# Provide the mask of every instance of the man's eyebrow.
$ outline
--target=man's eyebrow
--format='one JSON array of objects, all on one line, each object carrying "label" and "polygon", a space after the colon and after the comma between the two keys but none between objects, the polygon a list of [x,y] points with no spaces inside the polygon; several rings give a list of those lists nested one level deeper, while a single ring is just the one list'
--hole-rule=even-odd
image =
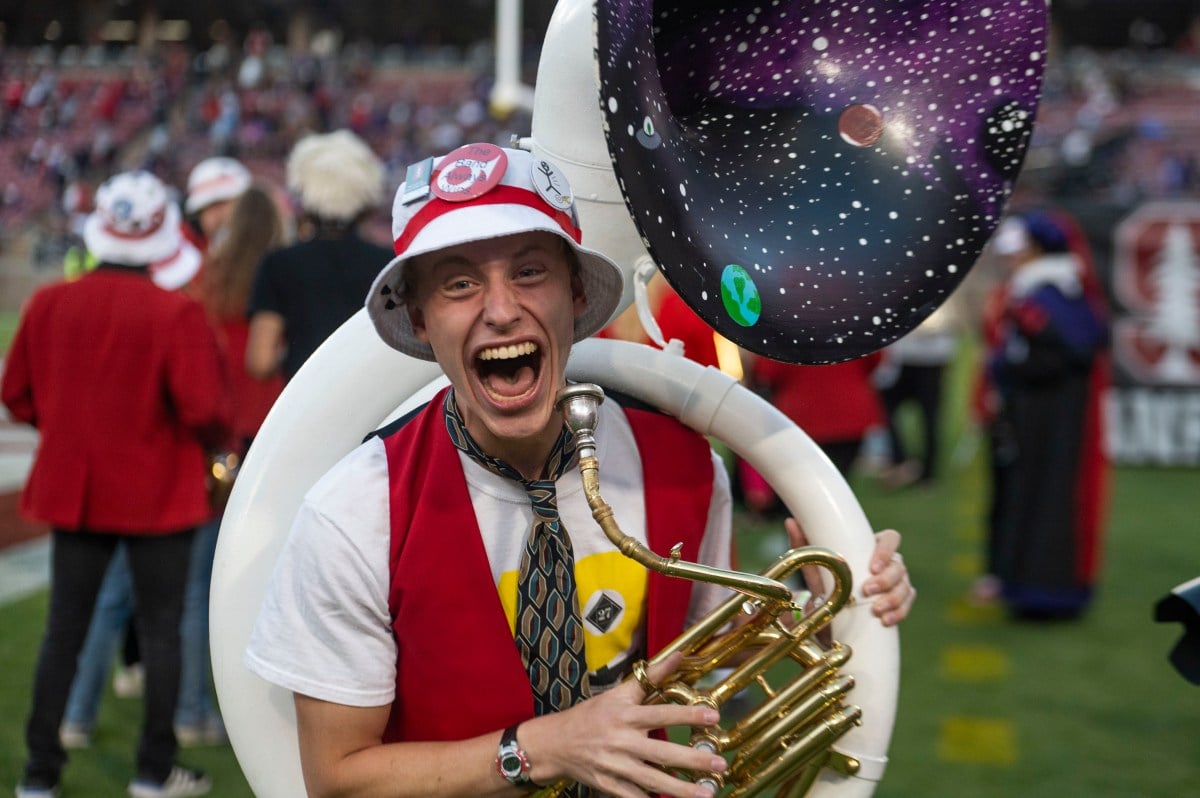
[{"label": "man's eyebrow", "polygon": [[530,254],[540,252],[552,254],[552,249],[541,242],[533,242],[525,246],[513,253],[512,258],[515,259],[526,256]]},{"label": "man's eyebrow", "polygon": [[449,254],[442,254],[428,264],[429,269],[434,270],[446,267],[462,267],[471,265],[469,259],[461,255],[451,253]]}]

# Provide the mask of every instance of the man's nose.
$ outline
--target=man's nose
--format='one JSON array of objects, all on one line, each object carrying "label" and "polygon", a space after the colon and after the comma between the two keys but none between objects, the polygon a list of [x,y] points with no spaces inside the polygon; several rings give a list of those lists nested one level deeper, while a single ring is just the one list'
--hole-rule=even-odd
[{"label": "man's nose", "polygon": [[498,328],[505,328],[516,322],[522,314],[522,309],[514,288],[505,281],[496,281],[487,285],[484,297],[484,321],[491,326]]}]

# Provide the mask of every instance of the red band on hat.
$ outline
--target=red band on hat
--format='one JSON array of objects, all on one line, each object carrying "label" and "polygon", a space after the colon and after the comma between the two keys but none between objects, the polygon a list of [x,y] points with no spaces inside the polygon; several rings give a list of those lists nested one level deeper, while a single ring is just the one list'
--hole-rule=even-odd
[{"label": "red band on hat", "polygon": [[394,241],[394,252],[399,255],[406,251],[416,237],[426,226],[447,213],[469,207],[484,205],[514,204],[528,207],[543,213],[552,220],[577,244],[581,242],[581,232],[568,213],[552,208],[534,191],[513,186],[501,185],[468,202],[451,202],[435,197],[431,198],[409,221],[401,235]]},{"label": "red band on hat", "polygon": [[151,218],[152,226],[144,231],[134,232],[124,232],[117,229],[110,224],[104,224],[102,229],[109,235],[115,238],[128,241],[135,241],[147,239],[159,232],[165,220],[166,210],[162,209],[155,213]]},{"label": "red band on hat", "polygon": [[189,196],[194,196],[205,191],[209,191],[223,184],[242,182],[243,178],[229,174],[224,174],[199,183],[189,191]]}]

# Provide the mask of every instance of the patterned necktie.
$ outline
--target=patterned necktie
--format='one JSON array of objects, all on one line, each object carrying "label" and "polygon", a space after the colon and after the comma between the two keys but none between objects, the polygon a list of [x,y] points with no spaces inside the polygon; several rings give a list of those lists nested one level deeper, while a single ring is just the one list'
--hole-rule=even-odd
[{"label": "patterned necktie", "polygon": [[515,641],[525,663],[533,692],[535,711],[538,716],[570,707],[590,695],[584,651],[584,635],[577,598],[572,547],[557,510],[555,482],[571,465],[575,454],[573,439],[565,424],[542,471],[542,479],[527,480],[512,466],[483,452],[468,433],[450,391],[443,402],[447,430],[455,446],[492,472],[518,482],[526,490],[534,512],[534,522],[521,561],[518,583],[517,614]]}]

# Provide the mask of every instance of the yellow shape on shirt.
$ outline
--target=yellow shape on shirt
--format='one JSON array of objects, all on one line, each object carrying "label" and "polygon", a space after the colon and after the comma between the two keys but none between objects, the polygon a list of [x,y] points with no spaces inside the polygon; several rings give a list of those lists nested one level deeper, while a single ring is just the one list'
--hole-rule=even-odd
[{"label": "yellow shape on shirt", "polygon": [[[644,617],[647,576],[645,567],[616,551],[607,551],[590,555],[576,560],[575,569],[578,597],[581,613],[584,617],[585,649],[588,670],[594,672],[623,656],[635,643],[635,637],[641,628]],[[518,570],[501,573],[497,588],[511,632],[515,634]],[[610,625],[603,630],[597,628],[587,620],[589,603],[600,600],[599,591],[604,591],[606,599],[621,605]]]}]

